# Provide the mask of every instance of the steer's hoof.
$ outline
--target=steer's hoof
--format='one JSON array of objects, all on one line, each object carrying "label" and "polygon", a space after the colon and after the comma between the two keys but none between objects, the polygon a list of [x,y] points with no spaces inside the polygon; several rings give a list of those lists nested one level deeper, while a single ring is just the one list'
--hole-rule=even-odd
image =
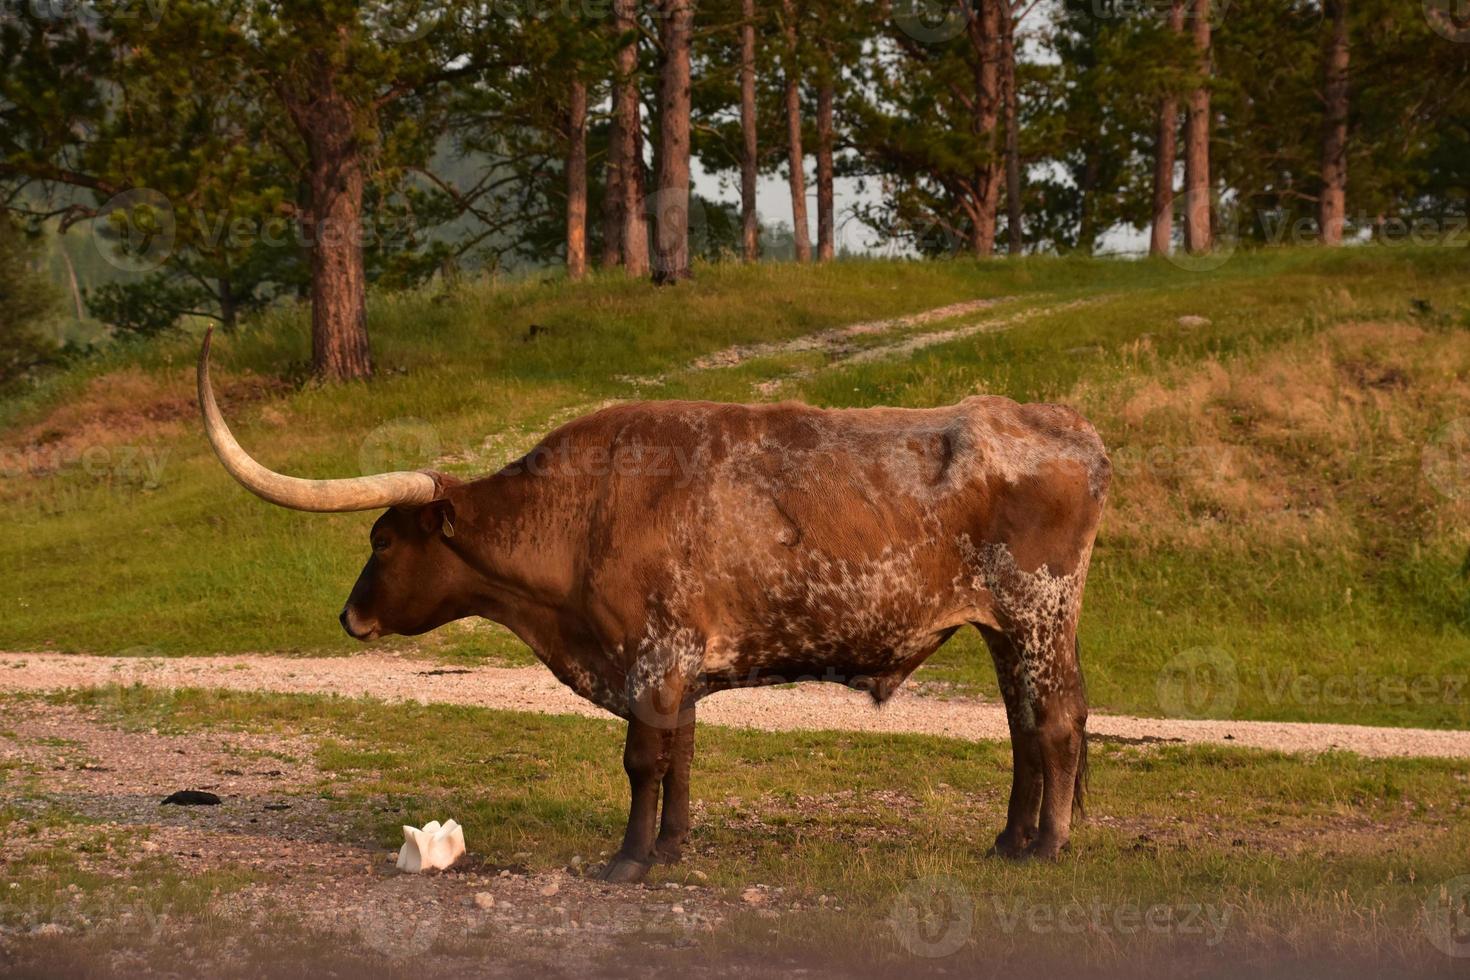
[{"label": "steer's hoof", "polygon": [[682,862],[682,843],[656,843],[653,852],[653,860],[658,863],[668,865],[674,865]]},{"label": "steer's hoof", "polygon": [[1067,849],[1067,842],[1049,841],[1045,839],[1037,839],[1029,844],[1022,852],[1021,859],[1054,862],[1058,860],[1062,852]]},{"label": "steer's hoof", "polygon": [[624,857],[614,857],[597,876],[603,881],[610,883],[636,883],[642,880],[647,874],[651,864]]},{"label": "steer's hoof", "polygon": [[1012,831],[1008,829],[998,835],[988,856],[994,856],[1014,860],[1023,859],[1029,846],[1033,843],[1035,830]]}]

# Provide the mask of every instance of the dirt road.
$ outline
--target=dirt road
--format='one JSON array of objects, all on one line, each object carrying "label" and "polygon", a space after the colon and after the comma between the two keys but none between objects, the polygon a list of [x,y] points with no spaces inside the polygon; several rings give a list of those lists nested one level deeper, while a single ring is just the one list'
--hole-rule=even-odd
[{"label": "dirt road", "polygon": [[[288,693],[332,693],[394,701],[464,704],[508,710],[609,718],[607,713],[571,693],[542,668],[446,668],[439,662],[374,654],[308,659],[253,655],[158,659],[79,655],[0,653],[0,691],[35,691],[137,683],[159,688],[191,687]],[[874,707],[866,695],[831,684],[809,683],[776,688],[726,691],[700,703],[700,720],[707,724],[772,731],[815,730],[925,734],[971,740],[1008,738],[1003,708],[997,703],[970,698],[940,699],[903,690],[882,708]],[[1372,757],[1427,757],[1470,758],[1470,732],[1279,722],[1161,719],[1093,714],[1088,727],[1095,737],[1122,741],[1224,744],[1290,752],[1345,750]]]}]

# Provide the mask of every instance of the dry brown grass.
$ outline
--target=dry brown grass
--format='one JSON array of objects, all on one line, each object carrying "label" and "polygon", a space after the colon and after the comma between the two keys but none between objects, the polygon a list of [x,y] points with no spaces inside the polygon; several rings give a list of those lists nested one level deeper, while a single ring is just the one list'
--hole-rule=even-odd
[{"label": "dry brown grass", "polygon": [[1430,487],[1420,472],[1422,448],[1447,422],[1470,413],[1470,332],[1433,332],[1403,323],[1352,323],[1264,352],[1194,363],[1156,375],[1138,386],[1083,384],[1069,397],[1097,422],[1112,452],[1116,473],[1110,503],[1110,527],[1140,543],[1198,547],[1319,542],[1351,545],[1362,529],[1352,518],[1358,504],[1368,504],[1381,520],[1431,531],[1468,516],[1467,500],[1450,498]]}]

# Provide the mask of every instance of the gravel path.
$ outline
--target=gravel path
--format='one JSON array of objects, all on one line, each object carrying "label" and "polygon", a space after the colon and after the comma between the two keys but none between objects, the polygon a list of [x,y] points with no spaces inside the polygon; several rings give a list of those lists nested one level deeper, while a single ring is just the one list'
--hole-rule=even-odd
[{"label": "gravel path", "polygon": [[[603,718],[612,716],[564,688],[543,668],[446,668],[438,662],[377,654],[305,659],[255,655],[154,659],[77,655],[0,653],[0,691],[21,692],[139,683],[158,688],[195,687],[289,693],[332,693],[394,701],[465,704],[499,709]],[[700,703],[700,720],[707,724],[772,731],[813,730],[927,734],[970,740],[995,740],[1009,737],[1001,705],[969,698],[939,699],[902,690],[882,708],[875,708],[865,694],[828,684],[810,683],[788,687],[726,691]],[[1094,714],[1088,724],[1093,735],[1104,740],[1223,744],[1293,752],[1313,752],[1341,749],[1367,756],[1470,758],[1470,732],[1303,723],[1160,719]]]}]

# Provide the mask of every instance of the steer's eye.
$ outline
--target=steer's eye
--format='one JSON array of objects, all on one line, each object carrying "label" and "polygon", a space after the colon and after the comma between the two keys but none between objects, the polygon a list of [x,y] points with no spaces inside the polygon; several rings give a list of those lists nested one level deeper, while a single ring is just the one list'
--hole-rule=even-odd
[{"label": "steer's eye", "polygon": [[383,537],[379,537],[372,540],[372,548],[374,552],[383,552],[389,547],[389,540]]}]

